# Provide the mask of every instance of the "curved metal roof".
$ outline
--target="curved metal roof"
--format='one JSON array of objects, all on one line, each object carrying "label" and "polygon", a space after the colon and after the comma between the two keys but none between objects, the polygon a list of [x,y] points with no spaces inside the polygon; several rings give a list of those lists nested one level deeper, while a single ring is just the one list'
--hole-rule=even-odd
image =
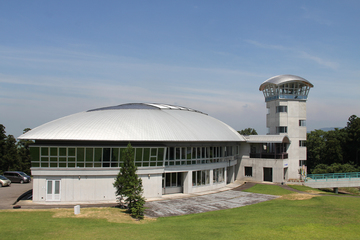
[{"label": "curved metal roof", "polygon": [[95,109],[70,115],[47,123],[35,128],[19,137],[18,139],[45,140],[73,140],[96,141],[188,141],[194,142],[197,141],[245,141],[245,139],[232,128],[221,121],[195,110],[183,107],[161,104],[126,104],[117,106]]},{"label": "curved metal roof", "polygon": [[259,88],[260,91],[264,91],[262,90],[269,84],[279,85],[288,82],[301,82],[310,87],[313,87],[313,84],[312,84],[307,80],[301,77],[293,75],[289,75],[280,75],[270,78],[261,84]]}]

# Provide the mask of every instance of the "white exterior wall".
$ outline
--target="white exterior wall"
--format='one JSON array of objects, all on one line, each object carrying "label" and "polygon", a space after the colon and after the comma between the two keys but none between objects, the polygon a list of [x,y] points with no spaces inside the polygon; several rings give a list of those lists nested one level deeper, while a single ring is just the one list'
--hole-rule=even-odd
[{"label": "white exterior wall", "polygon": [[[306,160],[306,147],[299,147],[299,140],[306,140],[306,126],[299,126],[299,120],[306,120],[306,101],[301,100],[275,100],[266,103],[266,107],[268,108],[267,121],[267,126],[269,129],[269,134],[279,134],[276,131],[276,127],[281,126],[287,126],[287,133],[279,133],[282,135],[287,135],[289,138],[291,143],[287,151],[288,153],[288,179],[299,179],[300,176],[298,172],[299,166],[299,160]],[[287,106],[287,112],[276,113],[276,106]]]},{"label": "white exterior wall", "polygon": [[[49,168],[45,169],[39,169],[32,168],[32,175],[34,176],[33,183],[33,202],[38,203],[59,203],[59,200],[62,204],[69,203],[89,203],[112,202],[116,202],[115,188],[112,186],[119,171],[119,168],[106,169],[102,168],[96,169],[53,169]],[[227,167],[230,167],[231,172],[229,174],[230,177],[229,182],[234,181],[234,167],[237,163],[237,160],[230,160],[234,158],[230,158],[227,162],[214,163],[210,164],[189,165],[177,166],[166,168],[161,167],[143,168],[139,168],[137,174],[142,179],[145,198],[158,198],[162,196],[162,174],[166,172],[183,172],[183,193],[192,193],[216,189],[226,186]],[[202,186],[192,186],[192,171],[198,171],[201,170],[210,170],[210,184]],[[60,195],[57,201],[47,199],[47,180],[60,180]],[[220,183],[213,183],[213,169],[225,168],[224,182]]]}]

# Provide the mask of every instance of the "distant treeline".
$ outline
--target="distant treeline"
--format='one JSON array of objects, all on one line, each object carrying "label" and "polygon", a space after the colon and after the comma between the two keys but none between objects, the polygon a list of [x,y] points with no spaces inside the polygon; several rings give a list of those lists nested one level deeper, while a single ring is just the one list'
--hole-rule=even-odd
[{"label": "distant treeline", "polygon": [[[18,171],[22,171],[30,175],[30,170],[31,164],[29,146],[32,142],[32,141],[19,140],[18,143],[13,135],[6,135],[5,129],[4,125],[0,124],[0,175],[5,171],[14,170]],[[30,130],[25,128],[24,133]]]},{"label": "distant treeline", "polygon": [[306,144],[307,148],[307,164],[309,173],[318,173],[351,172],[360,171],[360,160],[359,162],[360,154],[360,118],[355,115],[349,117],[346,127],[340,129],[336,128],[330,131],[314,130],[307,134],[307,140]]}]

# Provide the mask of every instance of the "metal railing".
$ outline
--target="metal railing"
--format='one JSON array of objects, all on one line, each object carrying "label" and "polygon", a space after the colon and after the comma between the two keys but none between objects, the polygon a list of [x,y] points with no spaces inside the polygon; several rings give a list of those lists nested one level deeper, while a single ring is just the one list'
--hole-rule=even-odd
[{"label": "metal railing", "polygon": [[344,181],[359,180],[360,176],[360,172],[351,172],[347,173],[335,173],[317,174],[308,174],[305,179],[305,181],[309,182],[312,181]]}]

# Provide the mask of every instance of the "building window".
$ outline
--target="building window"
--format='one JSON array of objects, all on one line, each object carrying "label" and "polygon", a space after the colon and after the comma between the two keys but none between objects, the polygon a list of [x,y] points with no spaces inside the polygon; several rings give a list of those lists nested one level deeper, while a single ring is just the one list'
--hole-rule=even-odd
[{"label": "building window", "polygon": [[280,126],[275,129],[277,129],[277,133],[287,133],[287,127],[285,126]]},{"label": "building window", "polygon": [[276,109],[276,113],[283,112],[287,112],[287,106],[277,106]]},{"label": "building window", "polygon": [[193,171],[192,174],[192,180],[193,186],[209,185],[210,183],[210,170],[204,170],[200,171]]},{"label": "building window", "polygon": [[305,166],[306,166],[306,160],[299,160],[299,165],[300,167]]},{"label": "building window", "polygon": [[304,140],[299,140],[299,147],[306,147],[306,141]]},{"label": "building window", "polygon": [[220,169],[214,169],[213,172],[213,183],[220,183],[225,181],[224,176],[224,170],[226,169],[222,168],[218,168]]},{"label": "building window", "polygon": [[245,167],[245,176],[248,177],[252,177],[252,167]]},{"label": "building window", "polygon": [[306,120],[299,120],[299,126],[306,126]]}]

